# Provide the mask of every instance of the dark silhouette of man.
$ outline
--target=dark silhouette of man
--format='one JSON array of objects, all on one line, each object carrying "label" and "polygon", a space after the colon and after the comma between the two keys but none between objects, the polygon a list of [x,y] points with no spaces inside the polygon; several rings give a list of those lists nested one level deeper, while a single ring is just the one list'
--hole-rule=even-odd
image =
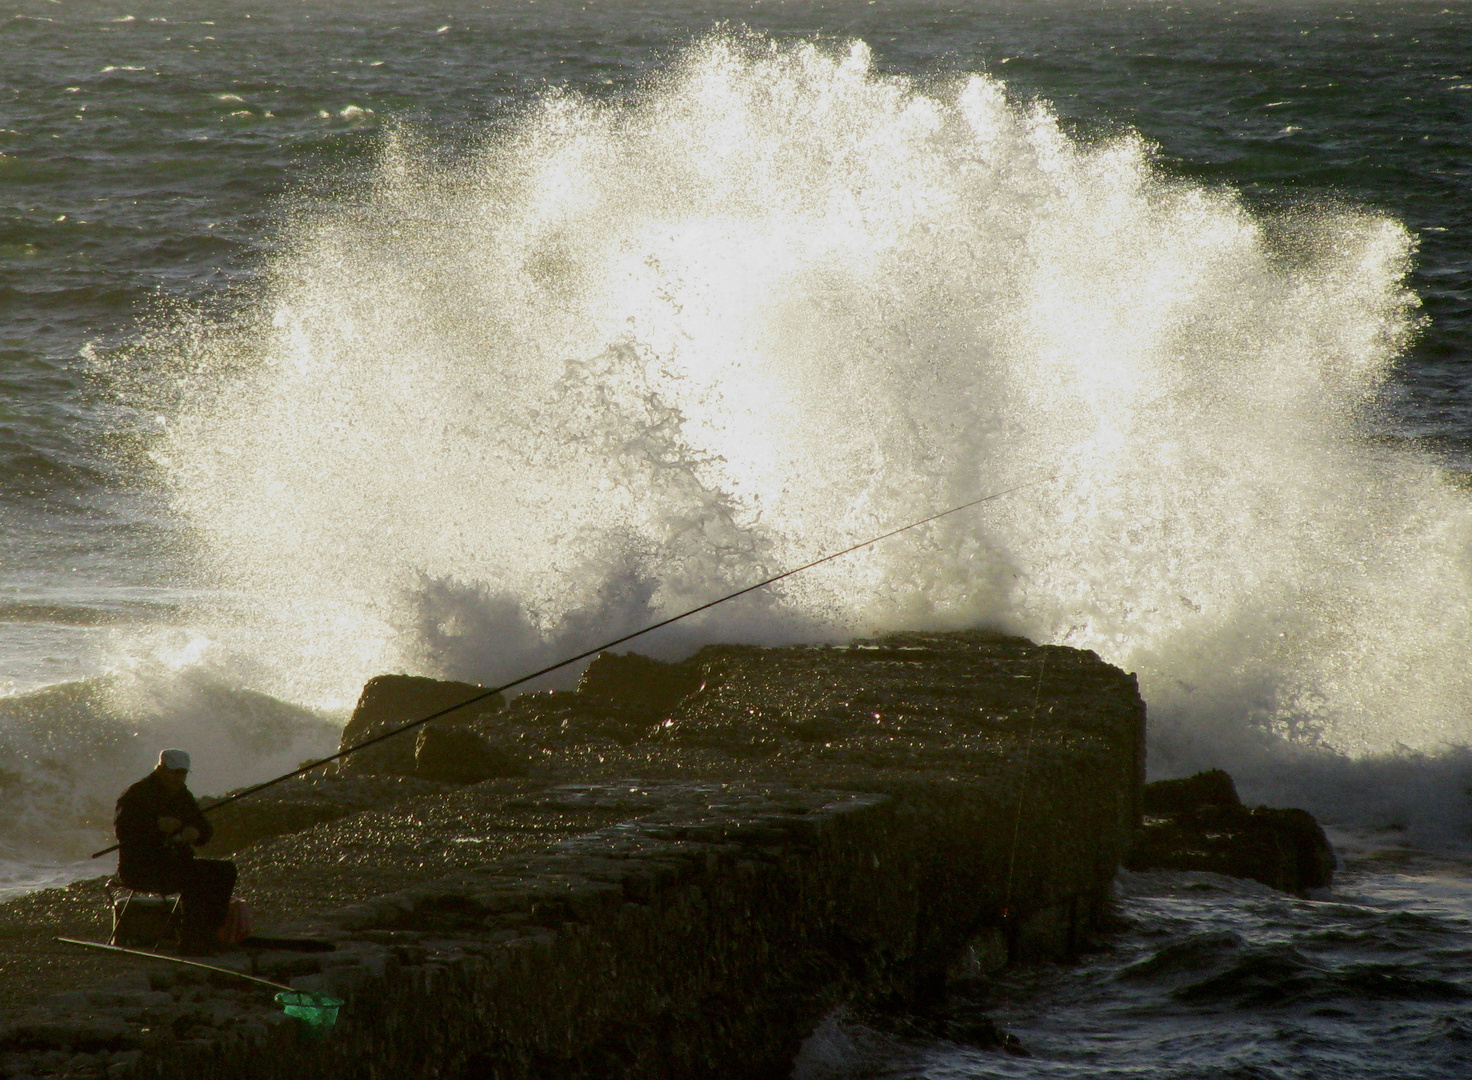
[{"label": "dark silhouette of man", "polygon": [[193,848],[207,843],[214,831],[185,784],[191,761],[185,750],[164,749],[153,772],[127,789],[116,803],[115,832],[120,845],[118,876],[123,885],[137,891],[181,895],[180,952],[187,955],[208,955],[220,950],[219,929],[225,922],[238,872],[233,861],[195,858]]}]

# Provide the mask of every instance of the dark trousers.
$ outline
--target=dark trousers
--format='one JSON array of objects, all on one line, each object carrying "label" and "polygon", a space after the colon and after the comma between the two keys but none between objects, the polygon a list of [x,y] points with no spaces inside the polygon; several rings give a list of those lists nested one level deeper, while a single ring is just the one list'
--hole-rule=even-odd
[{"label": "dark trousers", "polygon": [[182,912],[181,935],[186,941],[212,938],[226,920],[230,900],[237,877],[236,865],[231,861],[195,858],[163,868],[131,869],[119,875],[124,886],[142,892],[180,894]]}]

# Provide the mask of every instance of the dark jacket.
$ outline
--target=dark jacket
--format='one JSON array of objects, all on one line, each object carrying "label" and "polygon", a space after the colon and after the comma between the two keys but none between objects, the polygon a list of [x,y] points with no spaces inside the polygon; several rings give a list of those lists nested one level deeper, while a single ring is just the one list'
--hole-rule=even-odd
[{"label": "dark jacket", "polygon": [[125,880],[131,878],[142,881],[166,875],[191,861],[194,856],[190,844],[177,837],[171,839],[159,830],[159,817],[173,817],[181,821],[181,830],[192,825],[199,833],[198,845],[207,842],[212,835],[212,827],[187,787],[171,792],[165,789],[155,772],[129,787],[116,802],[115,831],[120,844],[119,876]]}]

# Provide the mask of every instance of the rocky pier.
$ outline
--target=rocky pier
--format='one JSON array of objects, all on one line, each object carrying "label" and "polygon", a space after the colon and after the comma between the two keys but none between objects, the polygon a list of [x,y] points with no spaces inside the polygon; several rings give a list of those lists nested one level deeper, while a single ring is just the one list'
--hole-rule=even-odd
[{"label": "rocky pier", "polygon": [[[0,931],[14,947],[1,966],[0,1071],[6,1076],[278,1078],[785,1078],[801,1040],[837,1005],[930,1017],[939,1034],[1005,1048],[1000,1032],[936,1011],[948,987],[1010,962],[1066,957],[1108,923],[1112,876],[1130,849],[1141,812],[1145,712],[1133,677],[1084,652],[974,631],[894,634],[841,647],[709,647],[677,665],[633,655],[598,657],[575,690],[487,701],[326,770],[221,810],[213,854],[235,853],[245,895],[266,930],[330,940],[333,953],[229,953],[214,962],[345,1001],[335,1029],[318,1039],[272,1003],[270,991],[220,975],[78,951],[51,942],[55,934],[105,939],[108,910],[97,880],[0,904]],[[475,693],[478,687],[388,675],[370,682],[343,737],[347,744]]]}]

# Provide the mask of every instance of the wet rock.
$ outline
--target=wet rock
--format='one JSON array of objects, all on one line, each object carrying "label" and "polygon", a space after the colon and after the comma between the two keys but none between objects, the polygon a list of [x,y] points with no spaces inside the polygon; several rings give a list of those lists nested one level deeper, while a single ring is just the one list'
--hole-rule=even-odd
[{"label": "wet rock", "polygon": [[131,969],[106,980],[99,985],[99,989],[110,990],[121,992],[136,991],[150,991],[154,989],[152,985],[147,971],[140,969]]},{"label": "wet rock", "polygon": [[954,633],[896,633],[844,647],[765,649],[728,645],[708,645],[684,663],[699,666],[702,686],[682,700],[660,735],[674,746],[715,750],[744,759],[787,759],[875,767],[981,770],[1002,732],[1026,732],[1034,722],[1039,694],[1067,709],[1072,721],[1087,729],[1109,730],[1120,720],[1133,714],[1143,726],[1143,711],[1134,677],[1103,663],[1096,655],[1055,646],[1040,646],[991,631],[973,630]]},{"label": "wet rock", "polygon": [[949,983],[966,983],[981,980],[991,973],[1005,966],[1008,958],[1005,936],[1000,926],[982,930],[969,938],[950,964],[946,972],[946,978]]},{"label": "wet rock", "polygon": [[117,1052],[111,1056],[106,1067],[106,1075],[112,1080],[128,1076],[141,1055],[141,1051],[135,1050]]},{"label": "wet rock", "polygon": [[1159,816],[1186,814],[1206,806],[1242,807],[1232,776],[1222,769],[1214,769],[1197,773],[1188,777],[1159,781],[1145,785],[1142,795],[1142,806],[1145,814]]},{"label": "wet rock", "polygon": [[[201,849],[202,854],[215,858],[227,856],[265,838],[301,832],[365,809],[388,806],[403,798],[427,795],[444,790],[443,785],[404,776],[378,776],[362,773],[355,775],[310,776],[291,780],[244,800],[230,804],[210,814],[216,831],[210,843]],[[405,736],[412,750],[414,741]]]},{"label": "wet rock", "polygon": [[[388,731],[484,693],[486,688],[473,684],[443,681],[407,675],[382,675],[370,679],[365,685],[350,721],[343,730],[340,748],[347,749]],[[405,732],[338,761],[338,772],[343,774],[370,773],[389,776],[416,776],[415,736]],[[473,722],[482,716],[498,711],[504,703],[499,695],[495,695],[428,724],[453,727]]]},{"label": "wet rock", "polygon": [[924,1012],[891,1012],[880,1010],[867,1010],[860,1013],[861,1018],[868,1026],[898,1038],[925,1043],[940,1039],[979,1049],[1002,1051],[1015,1056],[1031,1056],[1016,1036],[1000,1027],[979,1004],[966,998],[953,997]]},{"label": "wet rock", "polygon": [[1337,862],[1333,849],[1317,820],[1303,809],[1258,807],[1253,810],[1254,819],[1266,826],[1272,827],[1278,835],[1290,844],[1295,854],[1297,878],[1300,888],[1288,891],[1305,892],[1310,889],[1326,888],[1331,885]]},{"label": "wet rock", "polygon": [[142,1008],[169,1003],[173,999],[167,993],[148,990],[134,991],[82,990],[53,995],[50,1002],[54,1007],[69,1009]]},{"label": "wet rock", "polygon": [[633,652],[624,654],[601,653],[590,664],[580,679],[578,692],[585,696],[623,704],[630,709],[643,711],[650,722],[657,722],[665,716],[685,697],[700,687],[703,673],[698,663],[665,663]]},{"label": "wet rock", "polygon": [[1254,880],[1297,896],[1331,885],[1336,857],[1321,827],[1307,811],[1292,808],[1246,807],[1241,804],[1230,776],[1222,770],[1211,770],[1190,777],[1145,785],[1143,800],[1145,816],[1124,864],[1127,869],[1207,871]]},{"label": "wet rock", "polygon": [[563,745],[590,740],[611,740],[624,746],[652,737],[687,698],[701,688],[706,675],[705,659],[700,654],[679,663],[666,663],[635,653],[620,654],[600,653],[583,673],[576,691],[556,691],[525,694],[512,701],[507,718],[511,724],[523,723],[535,738]]},{"label": "wet rock", "polygon": [[527,775],[526,761],[522,755],[493,744],[473,730],[463,727],[438,727],[432,724],[421,729],[415,744],[415,775],[420,779],[443,783],[467,784],[500,777],[518,777]]},{"label": "wet rock", "polygon": [[130,1030],[122,1020],[109,1016],[92,1015],[79,1017],[50,1016],[32,1021],[23,1021],[0,1029],[0,1049],[12,1050],[64,1050],[68,1052],[122,1049],[130,1040]]}]

